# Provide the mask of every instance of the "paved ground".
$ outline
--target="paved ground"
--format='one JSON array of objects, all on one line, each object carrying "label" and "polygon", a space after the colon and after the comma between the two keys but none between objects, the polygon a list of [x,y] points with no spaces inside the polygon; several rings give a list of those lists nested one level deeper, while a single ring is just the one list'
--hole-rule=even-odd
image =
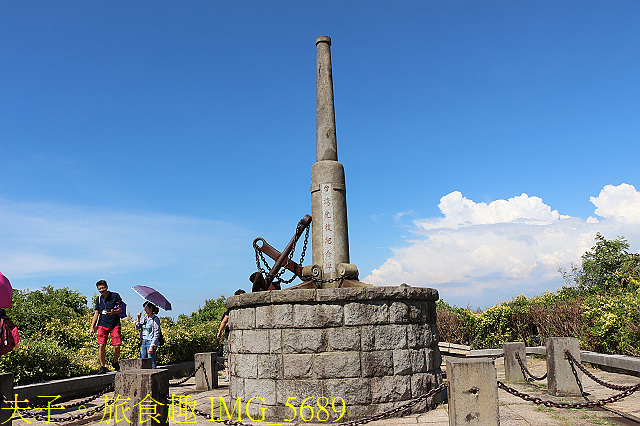
[{"label": "paved ground", "polygon": [[[512,395],[503,390],[499,390],[500,425],[514,426],[541,425],[640,425],[640,396],[638,392],[618,402],[606,405],[606,409],[558,409],[535,405]],[[171,395],[189,395],[188,401],[195,401],[197,409],[210,413],[211,409],[210,397],[222,396],[228,398],[228,383],[220,379],[220,387],[214,390],[205,392],[195,392],[195,379],[191,379],[184,384],[171,388]],[[435,409],[423,414],[392,418],[378,421],[373,423],[382,426],[398,426],[418,424],[433,425],[448,425],[447,403]],[[508,384],[520,391],[547,400],[562,402],[584,402],[585,398],[558,398],[547,395],[545,381],[535,385],[523,384]],[[607,398],[619,392],[605,388],[583,375],[583,387],[589,399],[594,400]],[[640,378],[590,369],[598,377],[611,383],[627,385],[639,383]],[[170,420],[170,425],[187,424],[203,426],[213,424],[202,416],[184,417],[175,422]],[[547,370],[543,359],[528,357],[527,362],[532,374],[540,376]],[[100,414],[87,420],[63,423],[67,425],[96,424],[107,424]],[[499,381],[504,379],[503,362],[499,358],[496,362]],[[243,417],[243,423],[251,423],[257,426],[270,426],[274,423],[250,422]],[[27,424],[16,416],[12,424],[21,426]],[[57,412],[52,417],[63,417],[70,414],[78,414],[76,410],[66,414]],[[291,423],[283,422],[284,426],[296,424],[301,425],[306,423]],[[93,408],[97,405],[87,404],[87,410]],[[31,420],[34,425],[42,422]],[[124,421],[118,424],[127,425]],[[101,403],[97,399],[96,404]],[[150,420],[149,425],[154,424]]]}]

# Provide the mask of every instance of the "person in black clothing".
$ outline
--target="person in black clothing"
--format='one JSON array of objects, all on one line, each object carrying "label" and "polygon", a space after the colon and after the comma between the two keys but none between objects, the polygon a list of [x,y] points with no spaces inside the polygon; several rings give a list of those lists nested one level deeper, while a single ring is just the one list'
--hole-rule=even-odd
[{"label": "person in black clothing", "polygon": [[97,342],[99,346],[99,359],[101,367],[98,374],[104,374],[107,372],[106,363],[106,350],[107,336],[111,336],[111,342],[114,349],[112,366],[118,372],[119,366],[120,347],[122,342],[121,337],[120,317],[116,314],[122,313],[122,299],[118,293],[108,291],[108,287],[105,280],[101,280],[96,283],[97,288],[100,293],[95,303],[95,311],[90,330],[90,335],[93,335],[97,331]]},{"label": "person in black clothing", "polygon": [[[225,380],[229,380],[228,361],[229,349],[229,336],[230,330],[228,326],[229,314],[229,310],[226,310],[222,317],[220,326],[217,334],[217,338],[220,339],[224,329],[225,339],[223,346],[223,353],[225,372]],[[244,290],[240,289],[233,294],[238,295],[246,293]]]}]

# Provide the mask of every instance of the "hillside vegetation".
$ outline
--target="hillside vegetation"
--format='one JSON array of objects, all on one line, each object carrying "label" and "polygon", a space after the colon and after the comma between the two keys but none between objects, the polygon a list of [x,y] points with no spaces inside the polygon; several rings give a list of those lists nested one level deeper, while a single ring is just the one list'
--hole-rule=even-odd
[{"label": "hillside vegetation", "polygon": [[[19,329],[21,338],[19,346],[9,353],[0,357],[0,371],[12,371],[16,385],[97,373],[100,366],[97,360],[96,336],[89,336],[89,329],[94,311],[88,307],[86,297],[68,288],[57,289],[47,285],[40,290],[13,290],[13,308],[6,308],[7,312]],[[158,350],[158,361],[160,365],[193,360],[194,353],[207,352],[221,352],[222,342],[215,338],[224,308],[225,297],[221,296],[217,299],[206,300],[203,306],[190,315],[179,315],[177,322],[168,317],[161,317],[162,331],[166,343]],[[139,332],[134,329],[132,317],[121,320],[123,342],[121,352],[121,359],[140,357]],[[112,351],[109,343],[107,349],[107,365],[112,363]],[[132,300],[126,300],[131,314],[137,314]]]},{"label": "hillside vegetation", "polygon": [[543,345],[547,337],[578,337],[582,349],[611,354],[640,355],[640,254],[628,252],[629,245],[623,237],[608,241],[601,235],[597,233],[594,246],[584,254],[580,265],[572,265],[569,270],[560,270],[566,284],[554,292],[546,292],[540,296],[528,298],[522,295],[510,301],[501,303],[481,312],[453,306],[441,300],[437,306],[440,340],[469,345],[475,348],[499,348],[505,342],[522,341],[530,346]]}]

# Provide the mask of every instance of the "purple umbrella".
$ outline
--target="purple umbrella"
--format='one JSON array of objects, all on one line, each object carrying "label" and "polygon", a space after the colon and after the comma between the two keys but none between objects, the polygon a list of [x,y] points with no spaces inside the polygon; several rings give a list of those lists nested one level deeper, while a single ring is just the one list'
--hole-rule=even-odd
[{"label": "purple umbrella", "polygon": [[11,307],[12,305],[12,287],[8,279],[0,272],[0,308]]},{"label": "purple umbrella", "polygon": [[152,288],[145,286],[141,285],[138,285],[131,288],[146,300],[152,303],[162,309],[166,311],[171,311],[171,303],[161,294],[156,290]]}]

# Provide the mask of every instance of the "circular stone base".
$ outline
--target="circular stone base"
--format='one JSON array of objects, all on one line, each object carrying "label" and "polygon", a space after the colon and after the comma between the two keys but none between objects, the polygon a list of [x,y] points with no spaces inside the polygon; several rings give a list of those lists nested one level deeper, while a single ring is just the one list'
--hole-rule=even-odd
[{"label": "circular stone base", "polygon": [[[251,293],[230,297],[225,304],[230,310],[230,399],[226,401],[229,411],[240,401],[243,417],[276,421],[310,421],[312,408],[315,422],[333,422],[342,414],[340,421],[360,419],[394,408],[442,384],[438,343],[435,302],[439,297],[435,289],[402,286],[352,288],[284,290]],[[422,412],[442,398],[441,394],[415,405],[411,412]],[[227,419],[223,406],[221,415]],[[214,413],[219,414],[217,404]]]}]

